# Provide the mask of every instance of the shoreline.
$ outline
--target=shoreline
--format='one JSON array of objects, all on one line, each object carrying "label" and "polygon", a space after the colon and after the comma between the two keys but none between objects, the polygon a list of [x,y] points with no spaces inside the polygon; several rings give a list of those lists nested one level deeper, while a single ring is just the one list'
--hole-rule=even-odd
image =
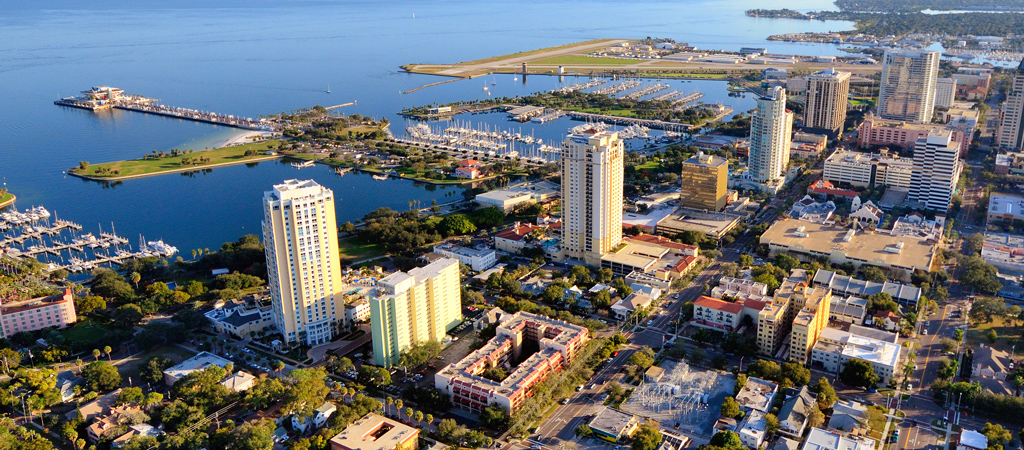
[{"label": "shoreline", "polygon": [[11,197],[8,200],[0,201],[0,209],[4,208],[13,204],[17,199],[16,195],[8,193]]},{"label": "shoreline", "polygon": [[[402,174],[394,175],[389,174],[388,177],[405,180],[443,186],[447,185],[452,186],[460,186],[476,182],[485,181],[507,175],[508,174],[495,175],[468,180],[461,181],[442,181],[409,177]],[[329,162],[323,159],[315,160],[315,164],[323,164],[330,167],[345,168],[350,168],[356,171],[377,175],[385,174],[385,170],[365,168],[364,166],[341,164]],[[308,161],[309,159],[299,157],[285,154],[283,157],[303,161]]]},{"label": "shoreline", "polygon": [[259,136],[263,136],[263,139],[267,139],[274,133],[265,131],[256,131],[246,130],[248,131],[243,131],[228,138],[214,147],[212,148],[216,149],[234,146],[236,145],[256,142],[258,141],[252,139],[252,137]]},{"label": "shoreline", "polygon": [[97,177],[86,175],[82,175],[68,170],[67,174],[86,180],[100,182],[121,181],[170,174],[196,171],[256,162],[261,162],[280,158],[284,156],[279,154],[270,156],[207,165],[201,166],[192,166],[179,169],[174,169],[135,175],[131,175],[110,177]]}]

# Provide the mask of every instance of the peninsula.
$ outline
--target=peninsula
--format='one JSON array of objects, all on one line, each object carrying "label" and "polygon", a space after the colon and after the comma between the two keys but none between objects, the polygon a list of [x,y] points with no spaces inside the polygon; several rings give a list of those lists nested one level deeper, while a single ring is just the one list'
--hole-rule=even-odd
[{"label": "peninsula", "polygon": [[13,204],[16,199],[16,196],[5,189],[0,189],[0,208],[3,208],[12,204]]},{"label": "peninsula", "polygon": [[225,166],[262,161],[282,157],[276,151],[284,141],[277,139],[263,141],[202,151],[189,151],[171,150],[170,152],[154,151],[140,159],[93,164],[86,161],[80,162],[79,166],[69,169],[68,173],[82,178],[99,181],[115,181],[159,175],[193,171]]}]

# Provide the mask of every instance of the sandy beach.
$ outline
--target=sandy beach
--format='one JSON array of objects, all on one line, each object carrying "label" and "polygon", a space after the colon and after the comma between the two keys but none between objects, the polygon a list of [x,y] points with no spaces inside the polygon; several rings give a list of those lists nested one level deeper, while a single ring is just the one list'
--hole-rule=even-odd
[{"label": "sandy beach", "polygon": [[244,131],[227,139],[223,142],[216,146],[216,148],[221,148],[241,144],[253,142],[253,138],[260,136],[264,138],[268,138],[273,134],[268,131]]}]

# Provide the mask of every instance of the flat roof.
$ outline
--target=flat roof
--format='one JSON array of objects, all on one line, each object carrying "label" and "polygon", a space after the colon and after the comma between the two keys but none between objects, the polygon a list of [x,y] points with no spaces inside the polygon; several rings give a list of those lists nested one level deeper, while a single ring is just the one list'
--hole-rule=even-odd
[{"label": "flat roof", "polygon": [[735,398],[740,406],[763,412],[770,409],[777,388],[777,384],[755,377],[748,377],[747,381]]},{"label": "flat roof", "polygon": [[374,413],[369,413],[346,428],[340,433],[331,438],[330,442],[332,448],[340,447],[345,449],[358,450],[391,450],[403,443],[418,436],[419,430],[401,423],[384,417]]},{"label": "flat roof", "polygon": [[657,228],[660,233],[686,231],[697,231],[713,236],[717,239],[736,226],[740,220],[738,216],[720,213],[704,213],[694,210],[681,208],[672,214],[668,215],[657,223]]},{"label": "flat roof", "polygon": [[833,252],[840,252],[845,255],[845,259],[865,264],[886,267],[890,266],[906,270],[920,269],[928,271],[936,251],[936,244],[928,240],[910,236],[896,236],[883,232],[859,231],[832,224],[822,224],[787,218],[777,222],[761,235],[760,243],[778,247],[784,250],[829,257]]},{"label": "flat roof", "polygon": [[868,438],[843,435],[818,428],[811,428],[802,450],[874,450],[876,441]]},{"label": "flat roof", "polygon": [[222,368],[232,363],[231,361],[211,353],[207,352],[202,352],[184,361],[179,364],[167,369],[163,372],[165,376],[170,376],[175,379],[179,379],[197,370],[202,370],[215,365]]},{"label": "flat roof", "polygon": [[590,428],[599,430],[615,436],[622,434],[631,424],[635,420],[635,416],[612,408],[604,407],[592,418],[589,424]]}]

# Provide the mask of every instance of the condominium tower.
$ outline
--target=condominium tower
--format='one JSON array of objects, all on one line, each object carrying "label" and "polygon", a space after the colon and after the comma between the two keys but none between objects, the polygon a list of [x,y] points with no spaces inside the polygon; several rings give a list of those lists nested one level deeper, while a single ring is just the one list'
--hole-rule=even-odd
[{"label": "condominium tower", "polygon": [[401,354],[413,346],[432,341],[441,342],[447,332],[461,322],[460,266],[457,260],[449,258],[441,258],[424,267],[413,269],[407,272],[396,272],[378,281],[376,294],[370,300],[371,332],[375,361],[377,365],[389,368],[398,363]]},{"label": "condominium tower", "polygon": [[948,108],[954,105],[957,84],[957,80],[954,78],[938,78],[936,81],[936,91],[934,103],[934,106]]},{"label": "condominium tower", "polygon": [[834,69],[830,69],[810,74],[807,78],[806,105],[804,113],[804,126],[806,131],[825,134],[832,138],[836,138],[842,131],[846,117],[850,79],[851,75],[849,72],[841,72]]},{"label": "condominium tower", "polygon": [[949,131],[938,131],[918,139],[913,156],[914,162],[910,189],[908,197],[910,201],[918,202],[925,208],[942,212],[946,212],[950,206],[953,194],[956,188],[964,164],[959,158],[960,144],[953,140]]},{"label": "condominium tower", "polygon": [[272,190],[265,192],[263,197],[264,217],[262,224],[269,283],[272,297],[275,324],[286,342],[299,342],[310,346],[330,342],[336,321],[344,318],[343,284],[341,278],[333,191],[311,181],[287,180],[282,184],[274,185]]},{"label": "condominium tower", "polygon": [[1014,73],[1012,83],[1007,93],[1007,97],[1002,107],[997,137],[997,143],[1000,147],[1012,151],[1024,151],[1024,59]]},{"label": "condominium tower", "polygon": [[778,180],[782,177],[788,165],[792,134],[793,113],[786,109],[786,101],[787,97],[785,89],[780,87],[775,87],[764,96],[757,99],[757,106],[751,120],[750,145],[748,164],[748,168],[752,177],[756,182],[764,184]]},{"label": "condominium tower", "polygon": [[936,85],[940,52],[911,50],[891,50],[886,52],[883,61],[878,108],[878,116],[887,119],[923,123],[931,120],[935,103]]},{"label": "condominium tower", "polygon": [[563,232],[562,247],[565,257],[584,260],[587,265],[600,266],[600,257],[621,243],[622,233],[623,170],[623,142],[616,133],[604,131],[590,131],[579,134],[570,134],[563,143],[561,163]]},{"label": "condominium tower", "polygon": [[680,206],[695,209],[713,211],[720,211],[726,206],[727,196],[728,159],[698,152],[695,156],[690,158],[682,163]]}]

